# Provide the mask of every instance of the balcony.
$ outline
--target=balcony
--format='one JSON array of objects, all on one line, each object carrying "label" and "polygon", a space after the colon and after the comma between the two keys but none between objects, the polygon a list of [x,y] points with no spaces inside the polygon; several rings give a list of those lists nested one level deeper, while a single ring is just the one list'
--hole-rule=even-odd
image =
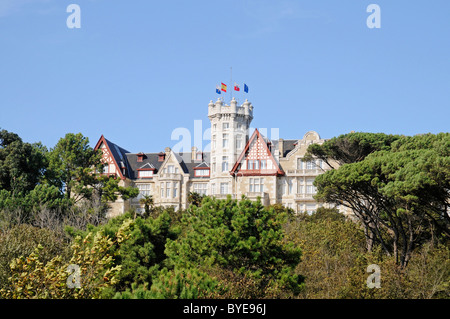
[{"label": "balcony", "polygon": [[212,195],[209,195],[216,198],[217,199],[227,199],[227,196],[231,196],[231,199],[235,199],[236,197],[236,195],[234,194],[216,194]]},{"label": "balcony", "polygon": [[310,194],[298,193],[296,194],[295,195],[295,200],[316,200],[312,197],[316,194]]},{"label": "balcony", "polygon": [[268,205],[270,201],[269,196],[269,194],[265,192],[246,192],[245,195],[248,199],[253,200],[257,200],[258,197],[260,197],[263,205]]},{"label": "balcony", "polygon": [[182,175],[178,173],[163,173],[159,175],[159,180],[162,181],[181,181],[182,179]]},{"label": "balcony", "polygon": [[324,173],[325,171],[322,169],[297,169],[293,170],[287,170],[287,175],[290,176],[316,176]]}]

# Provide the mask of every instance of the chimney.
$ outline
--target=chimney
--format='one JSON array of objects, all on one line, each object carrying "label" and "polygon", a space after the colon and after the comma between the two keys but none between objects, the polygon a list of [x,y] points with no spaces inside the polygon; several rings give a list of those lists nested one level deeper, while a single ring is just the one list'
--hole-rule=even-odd
[{"label": "chimney", "polygon": [[284,157],[284,143],[283,145],[284,140],[280,138],[279,141],[278,146],[280,159],[282,157]]},{"label": "chimney", "polygon": [[144,154],[145,153],[141,152],[137,154],[137,162],[142,162],[144,157]]},{"label": "chimney", "polygon": [[196,146],[193,146],[191,149],[191,162],[194,162],[196,159],[197,150],[198,150]]},{"label": "chimney", "polygon": [[159,152],[161,153],[158,153],[158,162],[163,162],[165,159],[165,155],[167,155],[163,152]]}]

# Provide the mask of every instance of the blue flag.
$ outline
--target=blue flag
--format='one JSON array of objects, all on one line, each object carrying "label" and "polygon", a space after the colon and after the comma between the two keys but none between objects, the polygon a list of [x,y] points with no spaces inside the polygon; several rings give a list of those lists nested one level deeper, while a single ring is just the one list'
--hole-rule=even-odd
[{"label": "blue flag", "polygon": [[217,94],[221,94],[221,90],[219,86],[216,86],[216,92]]},{"label": "blue flag", "polygon": [[248,93],[248,89],[249,90],[247,85],[244,83],[244,92]]}]

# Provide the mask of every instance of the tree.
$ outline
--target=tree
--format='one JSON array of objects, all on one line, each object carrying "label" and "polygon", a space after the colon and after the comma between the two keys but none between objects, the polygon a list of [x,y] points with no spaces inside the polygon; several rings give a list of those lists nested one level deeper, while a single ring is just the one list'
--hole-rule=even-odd
[{"label": "tree", "polygon": [[444,133],[436,135],[428,134],[423,136],[403,137],[394,142],[383,150],[375,151],[359,161],[342,165],[339,169],[329,171],[317,177],[314,183],[318,190],[316,199],[338,204],[350,207],[365,227],[368,248],[372,248],[373,242],[378,242],[386,253],[393,254],[396,260],[402,267],[406,266],[415,247],[430,238],[438,239],[443,235],[446,239],[450,235],[449,228],[450,222],[448,212],[449,208],[450,172],[449,142],[450,134]]},{"label": "tree", "polygon": [[119,181],[116,177],[105,176],[100,174],[104,165],[101,159],[101,151],[92,149],[89,145],[89,139],[80,133],[76,134],[68,133],[65,137],[60,139],[55,147],[50,152],[48,156],[49,160],[49,168],[47,174],[47,178],[50,184],[57,186],[66,198],[78,202],[83,199],[88,200],[97,199],[99,207],[100,205],[115,201],[119,195],[125,200],[136,197],[139,192],[137,188],[119,186]]},{"label": "tree", "polygon": [[47,178],[51,184],[57,186],[67,199],[71,198],[76,202],[82,199],[90,199],[93,192],[93,186],[98,182],[96,178],[96,171],[101,171],[103,166],[101,159],[101,151],[96,151],[89,146],[89,139],[80,133],[77,134],[69,133],[65,135],[65,137],[60,139],[54,148],[48,153],[49,162],[49,166],[47,174]]},{"label": "tree", "polygon": [[196,192],[189,192],[188,199],[188,203],[196,206],[199,207],[201,206],[203,198],[206,196],[204,195],[202,195]]},{"label": "tree", "polygon": [[282,226],[286,221],[286,213],[276,213],[274,208],[265,208],[260,201],[256,203],[246,199],[239,201],[229,199],[225,200],[217,200],[206,196],[200,208],[192,205],[181,220],[185,230],[175,241],[169,239],[166,245],[166,253],[172,266],[177,270],[195,268],[214,277],[218,273],[237,274],[238,276],[222,278],[221,285],[229,288],[235,284],[234,280],[238,281],[243,279],[252,284],[253,289],[247,289],[248,294],[239,296],[246,298],[255,298],[278,294],[282,291],[288,291],[294,294],[298,294],[302,287],[302,278],[293,272],[295,267],[299,262],[301,254],[300,250],[289,243],[284,243]]},{"label": "tree", "polygon": [[[381,133],[369,133],[359,132],[344,134],[333,138],[322,144],[312,144],[308,146],[307,152],[303,160],[308,161],[315,157],[322,160],[332,168],[335,169],[344,164],[359,162],[372,153],[381,150],[389,150],[392,143],[401,137],[397,135],[388,135]],[[334,160],[338,165],[332,163]]]},{"label": "tree", "polygon": [[[112,246],[121,244],[126,238],[126,233],[132,221],[125,220],[115,235],[115,241],[99,232],[94,236],[90,233],[83,238],[80,236],[76,238],[72,248],[72,255],[68,263],[62,256],[58,255],[46,263],[41,260],[42,246],[38,246],[36,250],[28,256],[22,256],[13,260],[10,265],[12,275],[9,279],[11,286],[7,289],[2,289],[0,293],[4,298],[19,299],[82,299],[99,298],[104,290],[116,283],[116,279],[121,267],[113,265],[115,257],[109,252]],[[68,272],[69,266],[75,266],[74,269],[79,269],[79,287],[75,287],[77,276]]]},{"label": "tree", "polygon": [[153,209],[154,202],[153,199],[152,195],[144,195],[141,199],[140,197],[139,203],[142,205],[144,205],[145,217],[149,217],[151,212]]},{"label": "tree", "polygon": [[0,134],[0,190],[6,190],[11,192],[11,196],[16,196],[19,194],[32,190],[41,180],[46,168],[46,148],[39,143],[32,144],[24,143],[18,135],[1,129]]}]

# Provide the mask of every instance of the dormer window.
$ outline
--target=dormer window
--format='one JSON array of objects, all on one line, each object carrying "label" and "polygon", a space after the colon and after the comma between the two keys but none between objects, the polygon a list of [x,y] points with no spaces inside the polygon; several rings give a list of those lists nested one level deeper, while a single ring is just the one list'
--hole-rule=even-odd
[{"label": "dormer window", "polygon": [[197,177],[208,177],[210,176],[210,172],[209,168],[194,168],[194,176]]},{"label": "dormer window", "polygon": [[154,170],[138,170],[138,178],[152,178],[153,176]]}]

